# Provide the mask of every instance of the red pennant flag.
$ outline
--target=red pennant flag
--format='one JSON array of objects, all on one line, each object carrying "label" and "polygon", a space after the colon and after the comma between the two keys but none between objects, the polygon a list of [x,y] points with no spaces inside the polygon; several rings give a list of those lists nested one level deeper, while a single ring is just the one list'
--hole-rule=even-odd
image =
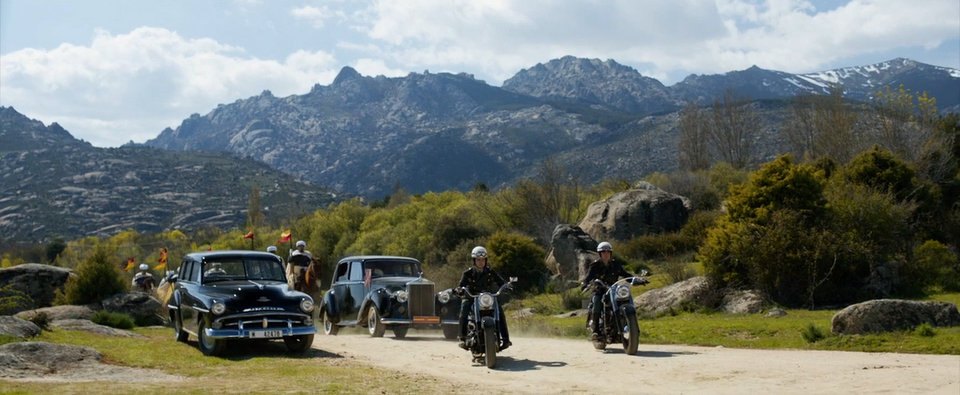
[{"label": "red pennant flag", "polygon": [[254,231],[252,230],[243,236],[244,239],[253,239],[254,237]]},{"label": "red pennant flag", "polygon": [[279,240],[278,238],[278,243],[285,243],[290,242],[292,238],[292,233],[289,229],[281,233],[280,238]]},{"label": "red pennant flag", "polygon": [[134,268],[136,264],[135,259],[134,257],[129,257],[127,261],[127,264],[124,270],[128,272]]},{"label": "red pennant flag", "polygon": [[158,260],[158,265],[153,269],[157,270],[161,270],[161,271],[166,269],[166,267],[168,259],[168,251],[165,247],[160,249],[160,256]]}]

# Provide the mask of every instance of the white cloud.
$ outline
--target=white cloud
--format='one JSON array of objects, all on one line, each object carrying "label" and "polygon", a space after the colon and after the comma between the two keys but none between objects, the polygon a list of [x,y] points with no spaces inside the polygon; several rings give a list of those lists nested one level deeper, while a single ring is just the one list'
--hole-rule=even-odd
[{"label": "white cloud", "polygon": [[166,29],[142,27],[125,34],[113,35],[103,31],[98,32],[89,46],[65,44],[49,50],[25,49],[6,54],[0,60],[0,83],[3,87],[2,104],[15,106],[22,113],[45,122],[59,122],[68,130],[98,146],[115,146],[131,140],[141,142],[154,137],[166,126],[175,127],[191,113],[205,113],[219,104],[258,94],[266,88],[279,96],[301,93],[314,84],[331,82],[340,66],[332,54],[321,51],[298,51],[291,54],[282,62],[252,58],[241,48],[224,45],[210,39],[188,39]]},{"label": "white cloud", "polygon": [[353,67],[362,75],[367,76],[373,76],[400,77],[408,75],[410,73],[404,70],[396,69],[388,67],[383,60],[379,59],[363,58],[356,60]]},{"label": "white cloud", "polygon": [[960,30],[960,2],[937,0],[855,0],[826,11],[818,11],[812,2],[804,0],[717,0],[713,2],[698,0],[615,0],[603,2],[592,1],[512,0],[415,0],[407,1],[375,0],[364,14],[368,19],[362,30],[383,49],[385,58],[395,65],[412,70],[430,69],[473,72],[493,79],[494,85],[523,68],[565,55],[615,59],[653,75],[672,77],[670,83],[689,73],[718,73],[757,65],[764,68],[795,72],[809,72],[842,59],[908,47],[936,48],[946,40],[957,38]]},{"label": "white cloud", "polygon": [[291,15],[298,19],[302,19],[310,22],[313,27],[318,28],[322,28],[325,24],[326,20],[333,16],[329,8],[325,6],[318,7],[310,6],[303,6],[291,10]]}]

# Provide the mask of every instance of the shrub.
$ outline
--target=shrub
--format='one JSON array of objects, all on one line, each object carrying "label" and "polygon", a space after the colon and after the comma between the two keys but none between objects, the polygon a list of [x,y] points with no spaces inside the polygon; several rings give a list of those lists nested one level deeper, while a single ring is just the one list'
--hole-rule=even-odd
[{"label": "shrub", "polygon": [[6,286],[0,287],[0,315],[12,315],[18,312],[31,309],[34,305],[34,301],[26,294],[13,287],[13,284],[7,284]]},{"label": "shrub", "polygon": [[914,249],[913,259],[906,271],[908,275],[907,279],[913,284],[913,288],[921,288],[938,285],[945,290],[952,291],[960,290],[960,273],[957,272],[958,258],[946,245],[934,240],[929,240]]},{"label": "shrub", "polygon": [[50,321],[48,315],[44,312],[39,312],[31,317],[30,320],[32,322],[36,325],[43,330],[48,330]]},{"label": "shrub", "polygon": [[823,331],[818,327],[812,323],[808,323],[808,325],[801,331],[801,335],[806,342],[811,343],[815,343],[820,340],[824,339],[826,337]]},{"label": "shrub", "polygon": [[135,325],[134,319],[129,315],[121,313],[109,312],[104,310],[100,310],[95,313],[91,320],[93,322],[98,324],[120,329],[132,329]]},{"label": "shrub", "polygon": [[578,290],[580,289],[575,287],[573,288],[561,293],[561,297],[562,305],[565,310],[577,310],[585,307],[583,303],[585,298],[585,296]]},{"label": "shrub", "polygon": [[66,283],[63,293],[57,295],[57,304],[81,305],[98,302],[110,296],[127,290],[127,284],[123,279],[116,264],[111,263],[106,247],[98,245],[93,254],[80,264],[76,269],[75,276],[71,276]]},{"label": "shrub", "polygon": [[505,277],[511,276],[518,277],[518,283],[514,285],[517,292],[532,291],[540,292],[545,288],[548,271],[544,263],[545,252],[530,238],[526,236],[512,233],[498,232],[489,239],[487,247],[491,254],[490,258],[492,267],[500,272]]},{"label": "shrub", "polygon": [[671,283],[677,283],[691,278],[695,276],[695,272],[688,264],[685,260],[668,260],[660,265],[660,269],[659,272],[665,274]]},{"label": "shrub", "polygon": [[914,333],[919,336],[926,337],[931,337],[936,335],[935,331],[931,324],[926,322],[919,325],[915,328]]}]

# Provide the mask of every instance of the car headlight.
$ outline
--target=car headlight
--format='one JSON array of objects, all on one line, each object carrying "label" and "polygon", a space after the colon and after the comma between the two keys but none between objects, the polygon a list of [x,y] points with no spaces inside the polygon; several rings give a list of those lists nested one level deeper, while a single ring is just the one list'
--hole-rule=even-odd
[{"label": "car headlight", "polygon": [[408,299],[408,295],[406,291],[402,290],[395,292],[395,296],[398,302],[403,303],[405,303]]},{"label": "car headlight", "polygon": [[438,300],[441,304],[445,304],[449,302],[451,298],[451,292],[447,290],[440,292],[438,296]]},{"label": "car headlight", "polygon": [[226,309],[226,305],[220,302],[215,302],[211,307],[210,311],[215,315],[220,315],[224,313]]},{"label": "car headlight", "polygon": [[616,297],[619,299],[629,299],[631,295],[630,290],[628,287],[618,287],[616,291]]},{"label": "car headlight", "polygon": [[482,293],[478,299],[479,307],[484,310],[488,310],[492,308],[494,303],[495,299],[492,295],[487,293]]},{"label": "car headlight", "polygon": [[306,298],[301,300],[300,305],[300,309],[304,312],[308,313],[313,311],[314,307],[314,304],[312,300]]}]

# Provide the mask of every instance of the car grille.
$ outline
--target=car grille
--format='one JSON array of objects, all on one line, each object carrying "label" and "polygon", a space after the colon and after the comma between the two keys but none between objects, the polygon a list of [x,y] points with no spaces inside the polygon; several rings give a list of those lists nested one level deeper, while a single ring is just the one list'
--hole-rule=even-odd
[{"label": "car grille", "polygon": [[411,316],[435,316],[434,288],[434,284],[430,282],[418,283],[407,283],[407,290],[409,297],[409,307]]},{"label": "car grille", "polygon": [[251,330],[262,329],[279,329],[291,327],[298,327],[304,325],[305,317],[283,314],[275,314],[271,315],[246,315],[230,317],[226,317],[221,320],[221,326],[226,329],[247,329]]}]

